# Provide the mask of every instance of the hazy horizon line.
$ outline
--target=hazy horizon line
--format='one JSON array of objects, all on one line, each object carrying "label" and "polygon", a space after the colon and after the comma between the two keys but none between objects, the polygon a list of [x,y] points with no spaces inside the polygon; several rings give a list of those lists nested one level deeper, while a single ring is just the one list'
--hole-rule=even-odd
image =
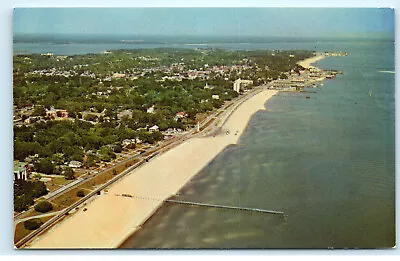
[{"label": "hazy horizon line", "polygon": [[[187,38],[202,39],[200,38],[217,39],[226,39],[235,40],[250,38],[261,40],[274,39],[290,39],[294,40],[307,39],[332,40],[382,40],[394,40],[393,35],[377,34],[342,35],[330,36],[313,36],[309,35],[299,36],[290,36],[268,35],[236,35],[232,34],[228,35],[196,34],[170,34],[148,33],[144,34],[140,33],[117,33],[113,34],[109,33],[84,33],[80,32],[74,33],[43,33],[21,32],[13,32],[13,40],[21,41],[26,37],[32,40],[37,40],[48,37],[60,40],[68,40],[67,37],[81,37],[80,40],[87,40],[99,38],[113,38],[116,40],[143,40],[141,38],[151,38],[159,40],[167,38],[172,39]],[[120,37],[128,37],[127,39],[123,39]]]}]

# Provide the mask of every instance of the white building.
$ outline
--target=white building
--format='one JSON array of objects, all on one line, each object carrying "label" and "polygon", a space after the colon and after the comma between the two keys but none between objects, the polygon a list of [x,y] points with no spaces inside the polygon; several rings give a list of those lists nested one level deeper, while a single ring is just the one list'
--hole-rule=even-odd
[{"label": "white building", "polygon": [[212,95],[212,99],[220,100],[218,99],[220,99],[219,95]]},{"label": "white building", "polygon": [[239,93],[241,88],[245,87],[254,83],[253,82],[252,80],[243,80],[239,78],[240,79],[235,80],[234,85],[233,83],[233,87],[234,91],[235,91]]},{"label": "white building", "polygon": [[69,167],[74,168],[80,168],[82,165],[82,163],[78,161],[70,161],[68,165]]},{"label": "white building", "polygon": [[158,131],[159,129],[160,128],[156,125],[155,125],[149,128],[150,133],[151,132]]},{"label": "white building", "polygon": [[126,147],[127,146],[128,146],[133,143],[135,143],[134,139],[126,139],[122,141],[122,146]]},{"label": "white building", "polygon": [[148,108],[147,109],[147,113],[149,113],[153,114],[154,112],[154,105]]},{"label": "white building", "polygon": [[204,87],[204,89],[213,89],[214,87],[208,85],[207,81],[206,84]]},{"label": "white building", "polygon": [[13,179],[16,180],[21,179],[26,180],[27,178],[27,170],[25,164],[26,163],[22,163],[17,161],[15,162],[14,163],[14,173],[13,171],[14,176]]}]

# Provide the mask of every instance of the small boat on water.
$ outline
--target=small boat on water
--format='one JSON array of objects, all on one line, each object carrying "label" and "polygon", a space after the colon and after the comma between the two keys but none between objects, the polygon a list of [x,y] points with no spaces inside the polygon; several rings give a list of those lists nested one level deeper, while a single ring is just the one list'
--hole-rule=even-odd
[{"label": "small boat on water", "polygon": [[307,99],[311,98],[309,97],[311,96],[306,96]]}]

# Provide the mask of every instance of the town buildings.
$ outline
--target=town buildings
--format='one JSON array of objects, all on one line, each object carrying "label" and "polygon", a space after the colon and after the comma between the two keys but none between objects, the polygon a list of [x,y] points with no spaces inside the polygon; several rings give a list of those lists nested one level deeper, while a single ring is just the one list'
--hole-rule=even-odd
[{"label": "town buildings", "polygon": [[234,91],[238,92],[239,93],[241,88],[248,86],[253,84],[253,81],[251,80],[243,80],[239,78],[240,79],[238,79],[234,82],[233,87]]},{"label": "town buildings", "polygon": [[21,179],[23,180],[27,180],[28,173],[27,172],[27,167],[26,163],[21,162],[17,161],[14,161],[14,165],[13,180],[17,180]]}]

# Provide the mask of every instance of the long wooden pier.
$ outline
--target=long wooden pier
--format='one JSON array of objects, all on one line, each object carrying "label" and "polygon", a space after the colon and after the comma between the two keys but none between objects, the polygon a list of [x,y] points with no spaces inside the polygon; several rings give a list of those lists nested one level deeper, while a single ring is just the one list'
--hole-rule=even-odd
[{"label": "long wooden pier", "polygon": [[269,210],[254,208],[237,207],[231,206],[219,205],[213,204],[209,204],[194,202],[176,200],[168,199],[164,202],[168,202],[180,204],[195,206],[207,207],[214,208],[226,209],[235,210],[245,211],[262,213],[269,214],[274,214],[286,216],[284,212],[281,211]]}]

